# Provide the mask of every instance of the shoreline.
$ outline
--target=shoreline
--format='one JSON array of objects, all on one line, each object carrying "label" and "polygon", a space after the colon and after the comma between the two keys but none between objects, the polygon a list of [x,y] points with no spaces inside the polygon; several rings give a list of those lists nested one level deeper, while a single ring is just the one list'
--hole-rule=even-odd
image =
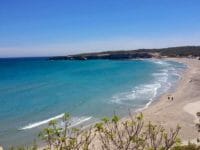
[{"label": "shoreline", "polygon": [[[141,111],[144,115],[146,121],[151,121],[157,124],[159,124],[163,125],[166,129],[174,128],[178,125],[182,126],[181,127],[181,130],[179,136],[182,140],[187,141],[192,141],[199,136],[196,128],[195,125],[195,121],[197,121],[196,114],[200,109],[200,61],[196,59],[182,58],[164,58],[164,60],[174,61],[177,62],[183,63],[188,66],[187,67],[183,72],[181,76],[181,78],[178,82],[174,90],[170,91],[168,91],[153,101],[149,106],[149,107]],[[173,96],[174,100],[168,100],[168,96]]]}]

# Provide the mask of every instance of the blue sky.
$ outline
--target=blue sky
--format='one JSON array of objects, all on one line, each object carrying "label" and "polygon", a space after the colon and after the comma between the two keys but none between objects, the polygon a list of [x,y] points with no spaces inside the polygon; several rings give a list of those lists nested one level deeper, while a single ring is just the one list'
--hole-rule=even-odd
[{"label": "blue sky", "polygon": [[143,48],[164,47],[184,45],[200,45],[200,0],[0,0],[0,57],[38,56],[42,56],[63,55],[82,52],[121,49],[132,49]]}]

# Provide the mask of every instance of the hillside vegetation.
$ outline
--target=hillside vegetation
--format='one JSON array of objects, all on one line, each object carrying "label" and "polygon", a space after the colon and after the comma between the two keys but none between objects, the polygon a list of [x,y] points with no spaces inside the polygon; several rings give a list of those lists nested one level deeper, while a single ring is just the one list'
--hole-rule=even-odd
[{"label": "hillside vegetation", "polygon": [[174,47],[158,49],[147,49],[129,50],[111,51],[98,52],[88,53],[78,54],[74,55],[62,56],[52,57],[48,59],[52,60],[82,60],[101,59],[110,59],[114,60],[129,59],[143,58],[147,58],[158,57],[156,58],[165,57],[200,57],[200,46],[185,46],[181,47]]}]

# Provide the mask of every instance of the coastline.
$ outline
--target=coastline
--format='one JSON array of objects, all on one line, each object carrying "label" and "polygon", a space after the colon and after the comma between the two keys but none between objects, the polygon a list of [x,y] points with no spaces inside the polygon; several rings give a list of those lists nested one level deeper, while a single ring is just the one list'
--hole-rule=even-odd
[{"label": "coastline", "polygon": [[[200,111],[200,93],[197,91],[200,91],[200,61],[196,59],[182,58],[162,58],[160,59],[178,62],[185,64],[188,67],[181,73],[181,79],[176,83],[175,88],[164,93],[150,103],[148,107],[140,110],[133,114],[134,115],[141,111],[144,115],[145,122],[151,121],[156,124],[159,124],[163,126],[168,130],[172,128],[176,128],[177,124],[181,126],[181,128],[179,136],[182,140],[183,145],[188,143],[188,141],[195,142],[197,137],[198,137],[198,133],[195,126],[195,121],[197,121],[196,114],[191,110]],[[93,142],[94,142],[96,148],[100,147],[99,146],[99,141],[96,137]],[[168,100],[168,96],[174,96],[174,101]],[[46,146],[42,144],[38,147],[41,150]],[[121,121],[128,119],[130,117],[124,117]],[[189,109],[195,105],[196,107],[192,109]],[[88,126],[82,129],[87,130]],[[199,87],[198,84],[198,79],[199,81]]]},{"label": "coastline", "polygon": [[[141,111],[144,115],[145,117],[145,121],[151,121],[157,124],[161,124],[162,125],[167,129],[174,128],[178,125],[182,126],[181,127],[181,130],[179,135],[182,140],[187,142],[188,141],[192,141],[199,136],[195,126],[195,122],[197,121],[196,114],[196,112],[200,111],[200,61],[196,59],[182,58],[164,58],[164,60],[174,61],[177,62],[183,63],[188,66],[187,67],[185,71],[183,73],[180,80],[177,84],[175,90],[165,93],[158,98],[158,99],[151,103],[151,104],[148,108]],[[168,100],[169,96],[175,98],[172,100]]]}]

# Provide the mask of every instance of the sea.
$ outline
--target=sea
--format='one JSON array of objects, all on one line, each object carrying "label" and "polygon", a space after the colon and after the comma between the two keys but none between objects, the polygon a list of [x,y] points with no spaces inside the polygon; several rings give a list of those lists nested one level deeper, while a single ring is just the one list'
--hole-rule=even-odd
[{"label": "sea", "polygon": [[89,60],[85,61],[73,60],[60,60],[52,61],[47,58],[21,58],[19,59],[0,59],[0,144],[7,148],[11,146],[28,145],[32,143],[34,139],[38,139],[37,135],[41,130],[47,126],[48,122],[54,119],[58,120],[58,124],[62,124],[61,119],[64,113],[70,113],[71,117],[70,123],[72,127],[82,127],[94,124],[102,118],[106,116],[111,117],[114,113],[122,117],[127,116],[130,112],[133,113],[145,109],[162,94],[175,88],[178,82],[181,78],[181,74],[187,67],[183,64],[176,62],[157,59],[118,60]]}]

